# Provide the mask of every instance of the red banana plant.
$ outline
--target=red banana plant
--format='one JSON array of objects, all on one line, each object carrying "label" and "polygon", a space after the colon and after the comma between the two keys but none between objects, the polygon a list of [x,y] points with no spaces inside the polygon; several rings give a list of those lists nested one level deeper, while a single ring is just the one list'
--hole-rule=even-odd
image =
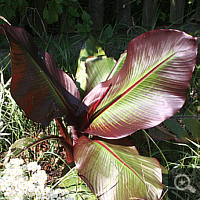
[{"label": "red banana plant", "polygon": [[[121,145],[109,142],[109,139],[122,139],[141,129],[146,129],[156,126],[176,113],[185,103],[190,82],[196,64],[197,48],[198,44],[196,38],[177,30],[154,30],[143,34],[133,39],[128,45],[127,49],[116,63],[112,58],[107,58],[101,48],[94,45],[93,39],[88,40],[85,48],[81,51],[75,81],[57,66],[53,57],[48,53],[40,49],[35,45],[31,36],[24,29],[7,25],[0,25],[0,33],[5,35],[10,43],[12,71],[11,93],[16,102],[25,112],[27,117],[47,127],[53,119],[57,119],[57,123],[64,138],[68,154],[69,162],[74,161],[79,175],[92,191],[99,199],[112,200],[142,199],[155,200],[161,197],[163,187],[162,182],[162,173],[160,165],[156,159],[140,156],[137,150],[134,146]],[[67,126],[72,126],[74,140],[72,144],[60,118],[64,120]],[[86,136],[93,135],[93,140]]]}]

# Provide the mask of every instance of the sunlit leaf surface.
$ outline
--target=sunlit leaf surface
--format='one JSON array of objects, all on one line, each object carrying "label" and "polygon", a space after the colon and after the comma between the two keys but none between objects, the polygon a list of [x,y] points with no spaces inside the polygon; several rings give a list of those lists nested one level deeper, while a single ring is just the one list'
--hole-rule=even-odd
[{"label": "sunlit leaf surface", "polygon": [[162,191],[163,185],[161,184],[162,180],[162,175],[160,166],[157,160],[153,158],[149,158],[140,156],[136,148],[132,146],[132,147],[125,146],[115,145],[100,141],[93,141],[84,136],[78,139],[78,142],[75,146],[75,151],[74,156],[79,175],[83,179],[94,194],[101,200],[113,200],[142,199],[155,200],[160,198]]},{"label": "sunlit leaf surface", "polygon": [[91,56],[87,58],[86,63],[87,81],[87,83],[86,94],[92,90],[95,86],[102,82],[106,81],[111,73],[116,63],[113,59],[114,58],[108,58],[105,56],[101,56],[97,57],[95,56]]},{"label": "sunlit leaf surface", "polygon": [[90,56],[101,56],[105,55],[105,53],[94,38],[95,37],[90,36],[88,40],[86,41],[81,50],[80,53],[78,61],[78,65],[76,75],[76,83],[80,91],[81,95],[81,97],[84,97],[85,92],[87,85],[87,78],[88,76],[86,72],[86,59]]},{"label": "sunlit leaf surface", "polygon": [[89,126],[85,132],[107,138],[119,138],[124,137],[140,129],[145,129],[153,127],[175,114],[184,104],[187,96],[188,89],[196,61],[197,49],[197,39],[181,31],[169,30],[154,30],[141,35],[130,42],[127,49],[127,56],[123,66],[119,72],[112,78],[105,82],[99,84],[87,95],[83,101],[90,109],[89,117]]}]

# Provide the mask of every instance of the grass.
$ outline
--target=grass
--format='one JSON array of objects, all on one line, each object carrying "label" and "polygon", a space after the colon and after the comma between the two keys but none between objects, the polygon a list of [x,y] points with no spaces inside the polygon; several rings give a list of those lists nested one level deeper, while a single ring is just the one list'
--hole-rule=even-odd
[{"label": "grass", "polygon": [[[163,174],[163,182],[167,185],[173,185],[174,179],[179,172],[190,176],[191,184],[198,192],[194,193],[186,191],[182,192],[176,189],[165,188],[166,193],[161,199],[172,199],[172,195],[178,196],[179,199],[186,199],[189,193],[191,200],[195,200],[200,198],[200,188],[199,184],[200,180],[200,161],[199,157],[200,147],[198,142],[189,141],[187,144],[183,143],[178,143],[170,141],[156,141],[149,136],[147,131],[139,131],[135,134],[136,142],[136,146],[141,155],[153,157],[157,158],[163,167],[169,169],[169,174]],[[24,113],[15,102],[10,93],[10,64],[9,55],[1,62],[0,75],[0,159],[0,163],[4,162],[6,153],[11,145],[16,144],[15,142],[23,138],[30,138],[36,140],[46,135],[59,135],[59,131],[54,120],[49,127],[44,127],[26,118]],[[78,176],[76,169],[66,163],[65,158],[65,149],[55,140],[48,140],[24,152],[21,156],[25,161],[37,161],[48,174],[48,184],[53,187],[60,186],[67,187],[70,191],[70,195],[76,199],[96,199],[92,193],[87,188]],[[48,40],[43,40],[43,43],[40,43],[40,47],[52,54],[60,67],[70,75],[74,79],[77,63],[79,51],[86,38],[80,35],[72,36],[62,35],[56,38],[50,36]],[[112,26],[106,25],[99,35],[98,40],[100,44],[109,56],[113,56],[118,60],[119,54],[123,52],[130,38],[125,35],[114,34],[118,31],[118,25]],[[199,84],[200,66],[198,66],[193,76],[188,98],[185,107],[190,109],[198,115],[199,113]],[[171,195],[170,191],[173,191]]]}]

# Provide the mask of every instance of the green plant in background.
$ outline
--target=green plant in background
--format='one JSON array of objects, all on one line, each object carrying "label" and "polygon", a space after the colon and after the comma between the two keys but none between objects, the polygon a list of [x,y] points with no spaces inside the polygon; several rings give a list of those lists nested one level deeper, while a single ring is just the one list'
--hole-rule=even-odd
[{"label": "green plant in background", "polygon": [[[42,13],[37,10],[36,14],[34,9],[41,9],[37,7],[41,5],[35,5],[34,2],[27,0],[15,0],[17,1],[11,0],[1,0],[0,3],[0,11],[1,15],[9,21],[16,22],[15,24],[17,24],[21,23],[24,19],[20,22],[19,20],[22,19],[22,16],[26,16],[28,18],[27,20],[30,26],[34,27],[35,29],[39,28],[35,26],[35,22],[37,17],[37,21],[41,21],[42,17],[47,23],[48,24],[52,24],[58,22],[62,19],[61,26],[61,30],[67,26],[72,27],[73,31],[78,30],[78,32],[83,33],[87,33],[91,31],[91,26],[93,22],[91,21],[90,16],[81,6],[78,0],[49,0],[44,2],[44,0],[43,0],[44,6]],[[2,24],[4,21],[0,19]],[[37,16],[38,14],[42,16]],[[32,11],[30,12],[27,11]],[[29,23],[34,23],[32,24]]]},{"label": "green plant in background", "polygon": [[[68,22],[72,25],[75,20],[75,18],[79,17],[79,14],[77,8],[72,7],[73,3],[73,2],[77,2],[77,0],[48,0],[50,1],[46,1],[45,7],[43,13],[44,20],[45,18],[49,24],[51,24],[58,21],[59,17],[63,12],[64,5],[65,7],[66,5],[66,14],[68,14]],[[15,17],[19,17],[15,14],[17,14],[17,11],[21,17],[22,16],[25,14],[26,8],[31,6],[31,1],[27,0],[1,0],[0,3],[0,11],[1,15],[10,21],[12,21]]]},{"label": "green plant in background", "polygon": [[65,10],[67,17],[68,15],[67,20],[70,25],[73,25],[75,21],[75,19],[79,17],[78,9],[73,7],[73,2],[77,2],[77,0],[49,0],[51,1],[47,1],[44,9],[43,14],[44,19],[46,19],[49,24],[51,24],[58,21],[59,17],[63,12],[63,8]]},{"label": "green plant in background", "polygon": [[[68,22],[66,23],[70,26],[74,26],[75,29],[79,31],[77,32],[83,33],[87,33],[91,31],[91,26],[93,23],[90,18],[90,16],[87,12],[83,10],[81,6],[77,0],[55,0],[57,1],[52,0],[46,2],[46,5],[44,9],[43,14],[44,19],[46,19],[49,24],[51,24],[57,22],[61,14],[64,14],[64,22]],[[80,16],[82,18],[79,20]],[[79,21],[78,23],[76,22]]]},{"label": "green plant in background", "polygon": [[58,21],[58,18],[61,13],[63,13],[63,0],[58,1],[60,0],[53,1],[53,0],[51,1],[47,1],[44,9],[43,14],[44,19],[46,19],[49,24],[51,24]]},{"label": "green plant in background", "polygon": [[[156,142],[160,147],[160,149],[166,160],[167,168],[169,169],[167,173],[164,172],[163,178],[163,182],[166,186],[165,188],[166,194],[163,199],[169,200],[172,199],[183,200],[187,199],[194,200],[199,199],[200,195],[199,191],[200,171],[199,147],[198,144],[188,139],[188,143],[182,143],[172,142],[168,141]],[[152,156],[160,155],[160,152],[155,150],[151,145]],[[182,181],[187,181],[185,182],[179,183],[182,176]],[[189,183],[190,187],[187,187]]]},{"label": "green plant in background", "polygon": [[118,60],[121,53],[122,52],[127,48],[127,45],[132,38],[134,38],[134,36],[133,34],[129,34],[123,33],[120,32],[121,26],[125,26],[125,25],[120,23],[116,23],[112,26],[111,24],[106,24],[101,31],[99,36],[98,37],[98,41],[99,45],[103,48],[107,55],[108,55],[115,58],[117,60]]},{"label": "green plant in background", "polygon": [[[20,17],[16,15],[17,13],[18,12],[20,16],[23,16],[25,13],[26,7],[30,6],[29,5],[29,2],[26,0],[0,0],[0,11],[1,15],[10,21],[17,17]],[[3,23],[3,21],[0,22]]]},{"label": "green plant in background", "polygon": [[82,18],[82,23],[77,23],[79,24],[75,25],[75,28],[79,31],[77,32],[83,33],[87,33],[91,31],[91,29],[92,31],[91,26],[93,23],[90,18],[90,15],[85,11],[83,11]]}]

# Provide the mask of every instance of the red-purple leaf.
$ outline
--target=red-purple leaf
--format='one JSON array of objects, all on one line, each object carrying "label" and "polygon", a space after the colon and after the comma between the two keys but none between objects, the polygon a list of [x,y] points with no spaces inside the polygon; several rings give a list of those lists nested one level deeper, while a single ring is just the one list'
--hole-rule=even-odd
[{"label": "red-purple leaf", "polygon": [[85,181],[87,185],[96,196],[101,200],[116,200],[139,199],[156,200],[160,198],[162,192],[163,186],[161,183],[162,181],[162,175],[161,168],[159,163],[156,159],[140,156],[137,150],[134,146],[124,146],[109,144],[109,143],[97,140],[98,141],[93,141],[84,136],[80,137],[77,142],[74,148],[74,158],[80,177]]},{"label": "red-purple leaf", "polygon": [[69,145],[69,143],[65,141],[62,137],[62,140],[60,140],[61,145],[63,145],[65,150],[66,163],[67,162],[69,164],[73,162],[74,162],[73,151],[73,146]]},{"label": "red-purple leaf", "polygon": [[81,129],[86,131],[84,132],[102,137],[109,138],[122,138],[140,129],[145,129],[153,127],[175,114],[183,105],[186,99],[189,86],[193,71],[195,67],[197,52],[197,39],[183,32],[175,30],[154,30],[141,35],[130,42],[127,49],[127,56],[123,66],[119,72],[112,78],[105,82],[100,83],[87,95],[83,101],[89,108],[95,107],[88,117],[89,124]]},{"label": "red-purple leaf", "polygon": [[80,102],[80,95],[76,86],[70,77],[56,65],[54,58],[48,53],[38,49],[34,43],[32,37],[26,31],[21,28],[5,25],[0,25],[0,32],[6,36],[10,44],[11,50],[12,77],[11,88],[11,92],[18,105],[26,112],[27,117],[44,125],[48,125],[52,119],[64,116],[67,122],[74,125],[76,122],[76,115]]},{"label": "red-purple leaf", "polygon": [[67,143],[72,146],[73,146],[72,139],[69,133],[68,132],[67,128],[65,127],[63,123],[61,118],[57,119],[55,119],[57,125],[59,129],[60,133],[66,142]]}]

